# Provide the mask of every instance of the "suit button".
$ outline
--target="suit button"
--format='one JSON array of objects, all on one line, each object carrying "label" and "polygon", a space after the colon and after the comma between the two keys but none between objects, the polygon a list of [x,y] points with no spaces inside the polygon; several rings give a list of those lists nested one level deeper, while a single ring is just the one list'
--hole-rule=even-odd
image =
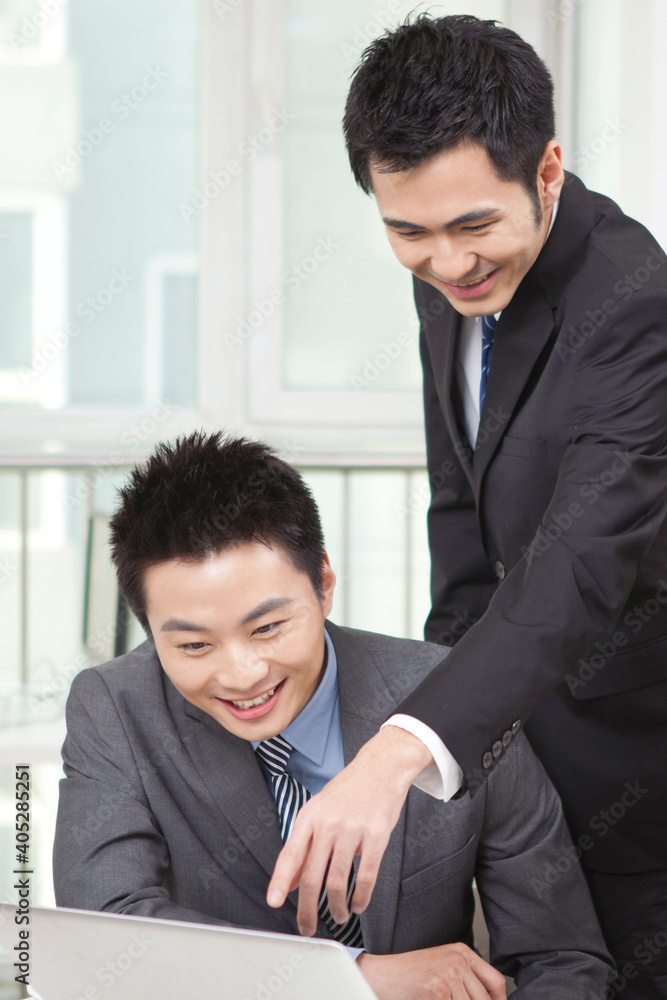
[{"label": "suit button", "polygon": [[503,734],[502,739],[502,744],[504,748],[508,747],[512,739],[512,734],[510,729]]},{"label": "suit button", "polygon": [[495,570],[496,576],[499,581],[503,581],[506,575],[506,571],[504,565],[500,560],[495,563]]},{"label": "suit button", "polygon": [[482,759],[482,764],[484,769],[489,769],[493,762],[493,757],[491,752],[487,751],[484,755]]},{"label": "suit button", "polygon": [[503,747],[501,741],[496,741],[492,747],[492,753],[494,758],[498,758],[502,752]]},{"label": "suit button", "polygon": [[511,732],[514,737],[518,732],[521,727],[521,721],[517,719],[518,720],[515,720],[511,727]]}]

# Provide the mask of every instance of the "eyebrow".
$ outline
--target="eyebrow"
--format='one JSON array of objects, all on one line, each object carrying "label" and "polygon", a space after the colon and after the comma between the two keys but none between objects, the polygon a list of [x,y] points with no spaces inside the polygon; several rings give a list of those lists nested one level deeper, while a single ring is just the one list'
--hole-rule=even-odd
[{"label": "eyebrow", "polygon": [[[497,213],[500,209],[496,206],[491,206],[467,212],[444,224],[441,229],[448,230],[464,223],[473,222],[477,222]],[[407,221],[383,217],[384,224],[390,228],[395,229],[409,229],[417,231],[425,231],[426,227]]]},{"label": "eyebrow", "polygon": [[242,626],[252,621],[287,605],[293,603],[293,598],[283,597],[277,597],[268,599],[257,606],[244,617],[240,623]]},{"label": "eyebrow", "polygon": [[[258,605],[241,620],[240,625],[244,625],[273,611],[292,603],[294,599],[286,597],[277,597],[268,599]],[[177,631],[206,633],[213,631],[205,626],[177,618],[168,618],[160,628],[160,632],[165,633]]]},{"label": "eyebrow", "polygon": [[160,632],[186,631],[187,632],[210,632],[208,628],[188,621],[176,618],[170,618],[164,622],[160,628]]}]

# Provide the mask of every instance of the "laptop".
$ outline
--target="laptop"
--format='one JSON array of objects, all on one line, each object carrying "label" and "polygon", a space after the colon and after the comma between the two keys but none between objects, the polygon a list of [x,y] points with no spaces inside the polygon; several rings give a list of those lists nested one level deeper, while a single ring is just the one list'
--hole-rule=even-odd
[{"label": "laptop", "polygon": [[[351,956],[338,942],[275,933],[71,909],[31,907],[28,945],[31,993],[45,1000],[342,1000],[377,1000]],[[18,957],[19,932],[27,927],[15,924],[16,904],[1,903],[0,908],[0,943],[14,964]]]}]

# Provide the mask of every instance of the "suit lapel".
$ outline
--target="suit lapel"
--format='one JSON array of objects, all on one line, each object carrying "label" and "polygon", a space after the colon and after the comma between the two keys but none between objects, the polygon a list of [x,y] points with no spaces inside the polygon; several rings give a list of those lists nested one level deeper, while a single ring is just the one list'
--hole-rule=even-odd
[{"label": "suit lapel", "polygon": [[485,473],[505,434],[543,352],[556,332],[563,291],[579,270],[587,249],[590,234],[595,222],[593,204],[589,192],[577,177],[566,171],[557,217],[553,228],[533,266],[522,281],[508,306],[503,311],[497,326],[486,398],[480,418],[480,428],[473,458],[473,483],[478,510]]},{"label": "suit lapel", "polygon": [[[211,717],[185,700],[165,676],[168,698],[175,716],[181,716],[184,743],[199,774],[221,816],[234,830],[240,841],[261,866],[268,877],[272,876],[278,856],[283,846],[276,803],[264,777],[251,744],[234,736]],[[295,934],[298,889],[289,894],[284,908],[276,914],[290,915],[283,932]],[[329,938],[332,936],[323,921],[318,919],[318,936]]]},{"label": "suit lapel", "polygon": [[[472,486],[478,502],[484,474],[500,443],[532,370],[554,329],[553,310],[541,292],[536,297],[534,282],[525,282],[503,312],[497,326],[492,358],[493,375],[489,380],[486,397],[480,419],[480,429],[471,462],[469,449],[461,446],[457,451],[462,467]],[[426,337],[443,414],[451,440],[458,443],[468,439],[459,421],[463,410],[456,375],[462,316],[449,305],[440,322],[427,324]],[[434,296],[440,296],[436,289],[431,289]]]},{"label": "suit lapel", "polygon": [[528,282],[524,288],[523,284],[501,315],[496,329],[491,366],[492,373],[489,378],[473,459],[473,485],[478,505],[484,475],[490,462],[499,446],[540,355],[555,329],[553,309],[532,282]]},{"label": "suit lapel", "polygon": [[276,860],[282,847],[276,806],[265,780],[251,744],[228,732],[210,716],[184,700],[165,677],[166,682],[173,690],[169,692],[171,701],[179,700],[183,725],[185,732],[184,743],[199,774],[221,816],[232,826],[239,839],[268,875],[272,875]]},{"label": "suit lapel", "polygon": [[[327,629],[333,641],[337,656],[340,700],[341,723],[345,764],[349,763],[361,748],[377,731],[396,705],[396,701],[388,689],[383,677],[375,666],[366,648],[360,646],[349,633],[343,632],[327,621]],[[398,902],[403,853],[405,806],[392,834],[381,864],[377,882],[369,906],[361,918],[364,945],[371,953],[384,954],[390,952]]]},{"label": "suit lapel", "polygon": [[[467,436],[462,427],[459,416],[463,411],[456,375],[456,369],[462,317],[459,313],[447,305],[441,321],[426,323],[426,338],[441,407],[451,440],[462,445],[457,451],[462,467],[472,485],[473,471],[470,455],[472,446],[466,448]],[[439,303],[445,298],[432,286],[426,285],[428,300],[425,309],[429,312],[429,304]]]}]

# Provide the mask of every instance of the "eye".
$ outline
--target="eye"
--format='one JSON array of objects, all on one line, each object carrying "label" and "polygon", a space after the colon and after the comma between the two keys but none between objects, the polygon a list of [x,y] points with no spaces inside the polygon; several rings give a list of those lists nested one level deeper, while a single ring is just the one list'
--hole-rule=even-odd
[{"label": "eye", "polygon": [[482,224],[473,226],[469,226],[463,227],[465,231],[478,232],[483,230],[487,228],[491,223],[484,223]]},{"label": "eye", "polygon": [[396,234],[402,237],[410,239],[418,237],[422,235],[422,231],[409,231],[407,232],[399,232]]},{"label": "eye", "polygon": [[198,652],[209,647],[210,643],[200,642],[194,642],[190,643],[182,644],[181,648],[188,651]]},{"label": "eye", "polygon": [[282,624],[282,622],[276,622],[263,625],[255,629],[254,634],[265,635],[269,634],[272,632]]}]

